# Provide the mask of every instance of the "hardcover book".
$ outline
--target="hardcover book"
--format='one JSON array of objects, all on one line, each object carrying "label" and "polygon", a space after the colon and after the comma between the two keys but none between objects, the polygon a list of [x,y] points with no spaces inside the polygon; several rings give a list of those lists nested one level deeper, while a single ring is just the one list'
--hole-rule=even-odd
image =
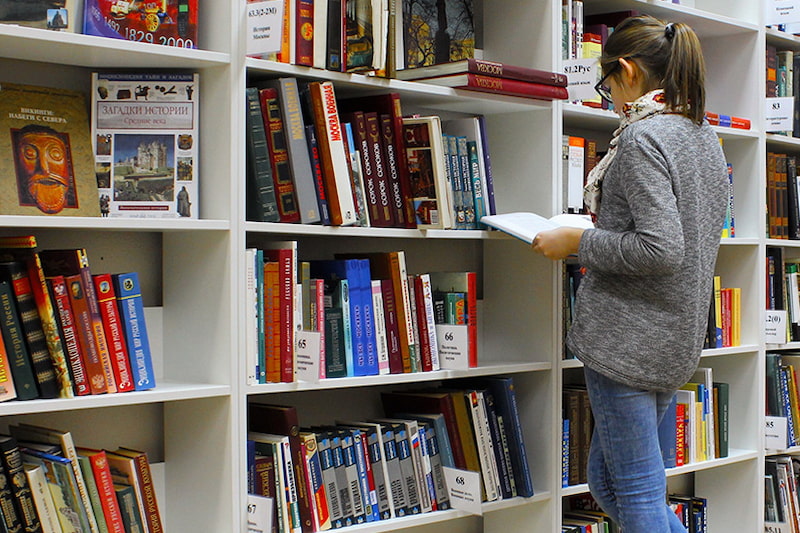
[{"label": "hardcover book", "polygon": [[14,504],[19,513],[19,517],[22,523],[22,531],[29,533],[41,533],[42,527],[35,505],[31,488],[24,470],[22,456],[16,439],[9,435],[0,435],[0,460],[4,472],[8,477]]},{"label": "hardcover book", "polygon": [[150,467],[146,452],[127,448],[121,447],[112,453],[106,452],[110,467],[114,462],[115,456],[127,458],[132,460],[137,482],[141,488],[141,492],[143,515],[144,520],[147,524],[147,530],[151,533],[163,533],[164,530],[158,507],[157,500]]},{"label": "hardcover book", "polygon": [[112,278],[117,296],[119,309],[125,329],[125,337],[134,380],[134,389],[138,391],[151,389],[157,385],[152,361],[152,357],[144,312],[144,307],[137,272],[114,274]]},{"label": "hardcover book", "polygon": [[99,216],[100,212],[97,200],[97,185],[92,166],[93,161],[89,128],[89,118],[83,93],[69,90],[7,83],[0,84],[0,132],[0,175],[6,176],[0,197],[0,212],[7,215]]},{"label": "hardcover book", "polygon": [[96,179],[102,217],[154,218],[198,218],[199,208],[199,74],[155,73],[93,73],[91,125],[95,159]]},{"label": "hardcover book", "polygon": [[452,207],[448,193],[449,185],[447,181],[444,165],[444,149],[442,143],[442,125],[438,116],[403,118],[403,129],[408,167],[411,186],[411,199],[416,217],[417,227],[421,229],[438,228],[449,229],[453,228]]},{"label": "hardcover book", "polygon": [[5,343],[2,337],[2,331],[0,331],[0,402],[15,399],[17,396],[16,389],[11,371],[10,361]]},{"label": "hardcover book", "polygon": [[402,18],[403,40],[405,52],[405,68],[410,69],[434,64],[447,63],[473,57],[480,53],[481,43],[481,27],[476,25],[482,18],[482,14],[475,9],[480,7],[480,1],[432,0],[413,1],[402,0]]},{"label": "hardcover book", "polygon": [[83,27],[84,34],[184,48],[197,48],[198,28],[198,0],[162,0],[158,2],[135,2],[112,0],[85,0]]},{"label": "hardcover book", "polygon": [[299,213],[292,168],[290,162],[286,139],[286,132],[280,106],[277,89],[273,87],[259,88],[259,97],[273,179],[280,221],[286,223],[300,222],[301,218]]},{"label": "hardcover book", "polygon": [[245,91],[247,104],[246,123],[247,168],[246,203],[246,214],[247,220],[259,222],[276,222],[280,220],[274,186],[265,130],[258,91],[257,87],[247,87]]},{"label": "hardcover book", "polygon": [[19,400],[25,400],[38,398],[39,394],[32,364],[29,356],[14,299],[13,291],[8,282],[0,281],[0,327],[5,348],[8,353],[11,373]]},{"label": "hardcover book", "polygon": [[531,98],[545,100],[568,99],[568,91],[566,87],[555,86],[541,83],[529,82],[505,78],[497,78],[478,74],[466,73],[425,79],[424,83],[473,91]]},{"label": "hardcover book", "polygon": [[114,483],[114,488],[116,495],[126,533],[146,533],[145,525],[142,520],[141,514],[136,499],[136,495],[133,486],[119,483]]},{"label": "hardcover book", "polygon": [[81,33],[83,16],[84,0],[21,1],[17,0],[0,0],[0,24],[11,24],[36,28],[75,33]]},{"label": "hardcover book", "polygon": [[397,78],[405,80],[423,80],[429,78],[457,74],[470,73],[493,77],[540,83],[557,86],[567,87],[567,76],[564,74],[481,59],[469,58],[463,60],[397,71]]},{"label": "hardcover book", "polygon": [[32,497],[39,517],[42,528],[42,533],[63,533],[58,518],[58,513],[47,483],[43,468],[39,465],[28,463],[24,463],[23,465],[28,484],[31,488]]},{"label": "hardcover book", "polygon": [[93,278],[105,334],[110,353],[114,377],[118,392],[125,392],[134,390],[130,361],[124,334],[122,318],[117,305],[117,299],[113,284],[112,276],[108,274],[93,275]]},{"label": "hardcover book", "polygon": [[81,447],[76,447],[77,455],[87,458],[89,461],[96,486],[98,491],[103,514],[107,528],[110,533],[125,533],[124,526],[121,513],[114,489],[114,485],[105,451],[104,450]]}]

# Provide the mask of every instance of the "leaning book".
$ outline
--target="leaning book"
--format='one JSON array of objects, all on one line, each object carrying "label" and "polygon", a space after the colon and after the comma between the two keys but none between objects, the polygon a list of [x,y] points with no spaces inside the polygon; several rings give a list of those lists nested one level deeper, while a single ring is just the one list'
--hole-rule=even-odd
[{"label": "leaning book", "polygon": [[105,217],[148,218],[198,218],[199,204],[198,158],[199,138],[199,74],[159,73],[93,73],[91,125],[95,157],[95,168],[101,215]]},{"label": "leaning book", "polygon": [[575,227],[585,229],[593,228],[594,226],[589,216],[574,214],[561,214],[548,218],[533,213],[523,212],[516,212],[504,214],[483,216],[480,220],[483,224],[500,230],[531,244],[538,233],[560,227]]},{"label": "leaning book", "polygon": [[93,171],[89,121],[84,93],[70,90],[8,83],[1,83],[0,88],[0,177],[0,212],[6,215],[98,216],[97,187]]}]

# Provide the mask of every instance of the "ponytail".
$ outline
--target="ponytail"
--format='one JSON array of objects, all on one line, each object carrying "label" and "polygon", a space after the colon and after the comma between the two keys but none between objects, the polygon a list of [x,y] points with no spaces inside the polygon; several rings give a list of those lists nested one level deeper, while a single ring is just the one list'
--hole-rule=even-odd
[{"label": "ponytail", "polygon": [[667,108],[688,118],[698,124],[702,123],[705,113],[705,64],[699,40],[691,27],[682,23],[665,23],[653,17],[647,16],[639,16],[629,18],[620,23],[609,37],[601,58],[601,65],[606,74],[619,58],[631,59],[637,62],[643,72],[647,91],[663,88]]}]

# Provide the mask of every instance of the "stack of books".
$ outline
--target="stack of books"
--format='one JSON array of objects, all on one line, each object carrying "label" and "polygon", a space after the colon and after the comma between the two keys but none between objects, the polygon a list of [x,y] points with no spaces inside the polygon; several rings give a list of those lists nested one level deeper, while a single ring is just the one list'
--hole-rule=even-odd
[{"label": "stack of books", "polygon": [[423,83],[475,91],[547,100],[568,99],[567,78],[564,74],[481,59],[472,58],[459,61],[405,70],[397,72],[397,79],[416,80]]}]

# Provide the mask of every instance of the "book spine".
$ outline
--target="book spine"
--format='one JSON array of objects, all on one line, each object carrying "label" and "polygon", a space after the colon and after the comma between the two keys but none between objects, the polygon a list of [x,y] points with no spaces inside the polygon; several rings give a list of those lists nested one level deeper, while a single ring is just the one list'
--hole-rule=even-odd
[{"label": "book spine", "polygon": [[[40,465],[34,465],[29,463],[24,465],[25,473],[42,527],[42,533],[61,533],[62,529],[59,523],[57,513],[43,469]],[[7,531],[3,524],[0,528],[3,531]]]},{"label": "book spine", "polygon": [[109,529],[103,509],[99,491],[96,481],[93,474],[92,466],[88,457],[79,455],[76,459],[78,463],[85,483],[87,494],[92,507],[86,509],[87,513],[91,513],[93,516],[97,525],[99,533],[109,533]]},{"label": "book spine", "polygon": [[422,280],[419,274],[411,277],[410,283],[413,283],[413,288],[415,295],[416,312],[420,343],[419,347],[421,364],[420,371],[427,372],[432,371],[432,364],[430,340],[428,327],[427,316],[424,306],[425,306],[422,285]]},{"label": "book spine", "polygon": [[19,511],[18,515],[22,524],[22,530],[26,533],[41,533],[42,527],[38,516],[31,489],[24,471],[22,457],[15,438],[8,436],[0,444],[0,456],[2,460],[2,468],[10,483],[11,495],[17,510]]},{"label": "book spine", "polygon": [[344,131],[344,142],[348,172],[350,179],[350,183],[353,193],[353,199],[356,210],[356,225],[364,227],[370,227],[370,222],[364,190],[363,170],[357,147],[354,141],[352,123],[342,121],[341,124]]},{"label": "book spine", "polygon": [[142,486],[142,493],[144,506],[146,513],[146,519],[150,533],[163,533],[164,529],[161,520],[157,503],[155,489],[152,478],[150,468],[146,454],[142,453],[137,455],[134,459],[137,471],[137,476]]},{"label": "book spine", "polygon": [[420,274],[424,315],[427,325],[428,343],[430,348],[431,370],[436,371],[440,369],[440,364],[438,348],[438,340],[436,332],[433,299],[433,293],[429,274]]},{"label": "book spine", "polygon": [[477,229],[476,216],[476,210],[473,195],[472,182],[473,184],[472,173],[466,136],[458,136],[456,137],[461,183],[462,205],[464,206],[465,214],[465,229]]},{"label": "book spine", "polygon": [[296,10],[295,49],[296,47],[295,64],[303,66],[313,66],[314,42],[315,35],[314,20],[314,8],[315,2],[312,0],[298,0]]},{"label": "book spine", "polygon": [[13,485],[6,472],[5,468],[0,468],[0,517],[2,524],[6,531],[19,533],[22,532],[23,524],[22,520],[17,510],[14,500],[13,489]]},{"label": "book spine", "polygon": [[0,401],[4,401],[11,400],[17,397],[16,389],[11,371],[11,362],[9,358],[9,354],[2,336],[2,331],[0,331]]},{"label": "book spine", "polygon": [[39,395],[31,362],[28,353],[16,308],[13,293],[9,283],[5,281],[0,281],[0,326],[4,343],[9,356],[12,377],[16,387],[19,400],[38,399]]},{"label": "book spine", "polygon": [[348,169],[347,158],[344,146],[344,134],[339,118],[333,85],[329,82],[311,82],[309,86],[315,124],[320,152],[323,173],[330,212],[331,220],[334,225],[351,225],[356,223],[356,213]]},{"label": "book spine", "polygon": [[399,429],[395,428],[395,440],[397,448],[397,455],[399,460],[401,476],[403,481],[407,502],[407,514],[419,514],[421,511],[421,505],[419,489],[418,485],[411,452],[411,445],[406,429]]},{"label": "book spine", "polygon": [[387,114],[381,114],[377,117],[380,128],[383,151],[385,155],[385,167],[387,172],[393,211],[392,215],[397,227],[414,227],[415,216],[411,212],[411,219],[407,218],[406,205],[408,201],[408,196],[404,194],[400,165],[399,161],[406,159],[400,155],[405,152],[398,151],[395,133],[391,116]]},{"label": "book spine", "polygon": [[71,382],[65,348],[60,335],[57,318],[53,302],[47,286],[46,281],[38,254],[32,253],[26,260],[27,268],[33,294],[40,317],[42,328],[53,365],[59,387],[60,397],[69,398],[73,397],[73,387]]},{"label": "book spine", "polygon": [[567,87],[567,76],[564,74],[528,68],[514,65],[473,58],[469,58],[467,61],[468,72],[485,76],[510,79],[533,82],[562,87]]},{"label": "book spine", "polygon": [[381,288],[381,280],[370,280],[370,284],[374,314],[375,340],[376,354],[378,366],[378,374],[390,374],[389,359],[389,355],[387,342],[386,319],[384,310],[383,299]]},{"label": "book spine", "polygon": [[472,428],[475,438],[483,484],[487,501],[494,501],[500,497],[495,468],[494,467],[494,456],[491,446],[490,437],[487,433],[484,417],[481,408],[482,399],[477,391],[471,391],[466,393],[465,398],[471,416]]},{"label": "book spine", "polygon": [[354,148],[357,150],[362,171],[362,176],[364,183],[365,200],[369,215],[370,226],[378,227],[388,227],[382,216],[384,214],[381,208],[378,187],[378,171],[374,154],[369,148],[369,141],[367,133],[366,119],[363,112],[357,111],[348,116],[352,125],[354,140]]},{"label": "book spine", "polygon": [[289,223],[300,222],[300,216],[297,206],[294,186],[286,143],[283,121],[278,100],[278,90],[272,87],[259,89],[260,106],[267,142],[274,186],[280,218],[280,222]]},{"label": "book spine", "polygon": [[315,278],[312,282],[312,296],[315,300],[316,304],[316,314],[314,322],[314,330],[320,333],[319,372],[319,379],[327,379],[327,365],[326,336],[324,295],[324,280]]},{"label": "book spine", "polygon": [[323,225],[331,225],[330,210],[325,189],[325,184],[319,150],[319,146],[316,134],[315,126],[312,124],[305,126],[306,137],[314,184],[315,193],[320,214],[320,220]]},{"label": "book spine", "polygon": [[91,331],[92,324],[82,277],[78,274],[63,277],[66,285],[70,306],[74,314],[80,348],[84,355],[84,363],[91,394],[103,394],[108,392],[105,374],[96,344]]},{"label": "book spine", "polygon": [[64,345],[67,351],[69,365],[71,370],[74,393],[79,396],[88,395],[92,393],[80,344],[78,326],[71,305],[64,276],[55,276],[48,280],[51,289],[58,313]]},{"label": "book spine", "polygon": [[126,533],[134,533],[136,532],[145,533],[145,525],[142,521],[136,500],[136,496],[133,487],[128,485],[116,485],[115,490]]},{"label": "book spine", "polygon": [[394,436],[394,432],[389,425],[381,427],[384,459],[386,465],[387,485],[389,489],[393,508],[396,517],[401,517],[407,515],[407,501],[405,489],[400,467],[396,441]]},{"label": "book spine", "polygon": [[365,523],[367,521],[364,495],[361,489],[356,461],[356,457],[352,435],[343,430],[340,434],[341,447],[348,492],[352,503],[353,515],[353,524]]},{"label": "book spine", "polygon": [[134,378],[134,386],[137,391],[150,389],[156,387],[156,381],[152,362],[152,358],[144,313],[144,307],[137,272],[132,272],[121,274],[113,274],[112,278],[117,296],[119,309],[125,329],[125,336]]},{"label": "book spine", "polygon": [[106,524],[111,533],[125,533],[121,512],[119,506],[114,490],[113,481],[106,457],[105,452],[101,451],[89,456],[89,459],[96,485],[99,493]]},{"label": "book spine", "polygon": [[467,74],[467,83],[465,87],[478,91],[549,100],[558,99],[568,99],[568,92],[566,88],[538,83],[528,82],[510,79],[498,78],[473,74]]},{"label": "book spine", "polygon": [[397,374],[404,373],[403,353],[399,327],[399,317],[397,309],[393,281],[389,279],[387,280],[380,280],[381,284],[381,289],[387,334],[387,343],[389,371],[393,374]]},{"label": "book spine", "polygon": [[476,225],[480,221],[482,216],[487,215],[485,192],[483,189],[483,182],[480,171],[479,156],[476,141],[467,141],[467,149],[469,158],[471,181],[472,179],[472,189],[473,201],[475,208],[475,217]]},{"label": "book spine", "polygon": [[398,319],[400,338],[400,344],[403,355],[403,372],[412,372],[412,362],[417,360],[414,338],[414,328],[411,313],[411,307],[404,251],[390,252],[390,259],[392,266],[392,277],[398,311]]},{"label": "book spine", "polygon": [[121,319],[117,305],[117,300],[110,274],[93,275],[93,280],[103,323],[104,331],[110,352],[114,377],[118,392],[125,392],[134,390],[129,357],[122,329]]},{"label": "book spine", "polygon": [[27,272],[22,263],[18,262],[4,263],[9,276],[9,280],[15,299],[22,332],[24,333],[40,396],[44,398],[55,398],[59,396],[59,386],[44,334]]},{"label": "book spine", "polygon": [[378,509],[377,494],[375,489],[374,478],[366,444],[366,436],[364,432],[358,429],[353,429],[351,432],[353,440],[353,450],[355,458],[359,481],[359,486],[362,497],[367,522],[376,521],[380,519]]},{"label": "book spine", "polygon": [[[299,89],[295,78],[288,77],[277,80],[281,109],[289,159],[292,169],[292,174],[301,222],[305,224],[316,224],[321,222],[322,218],[315,185],[315,175],[312,169],[312,162],[309,156],[308,143],[306,136],[306,126],[303,119]],[[313,16],[314,2],[307,0],[301,0],[298,4],[298,16]],[[313,29],[309,30],[311,22],[305,22],[301,25],[298,20],[298,30],[311,37]],[[301,60],[300,48],[298,48],[298,61]],[[309,51],[308,59],[310,67],[311,56]]]},{"label": "book spine", "polygon": [[322,474],[322,469],[316,437],[312,432],[301,436],[302,442],[302,446],[306,460],[305,464],[308,489],[309,493],[309,500],[312,504],[315,531],[321,531],[330,529],[331,525],[331,518],[326,495],[326,489]]},{"label": "book spine", "polygon": [[246,98],[248,107],[247,114],[247,152],[248,174],[248,220],[264,222],[276,222],[280,220],[274,186],[265,130],[262,115],[258,89],[254,87],[246,87]]},{"label": "book spine", "polygon": [[376,321],[373,301],[371,279],[370,264],[368,259],[356,259],[356,268],[359,281],[359,287],[363,320],[364,324],[364,340],[366,356],[366,364],[365,371],[366,375],[379,375],[379,369],[376,334]]}]

